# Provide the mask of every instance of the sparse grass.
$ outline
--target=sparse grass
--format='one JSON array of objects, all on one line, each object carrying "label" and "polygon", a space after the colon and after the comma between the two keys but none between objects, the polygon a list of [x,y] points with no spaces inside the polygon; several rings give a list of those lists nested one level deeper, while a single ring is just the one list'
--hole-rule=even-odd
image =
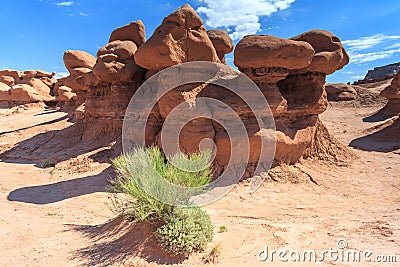
[{"label": "sparse grass", "polygon": [[[167,161],[158,147],[152,147],[147,149],[137,148],[130,153],[111,160],[118,175],[110,188],[112,195],[111,199],[114,207],[126,217],[136,220],[154,222],[160,226],[156,231],[157,240],[165,250],[173,254],[186,256],[195,251],[202,251],[213,238],[213,227],[209,215],[198,207],[177,207],[177,205],[190,205],[190,197],[195,193],[199,193],[202,188],[210,182],[212,177],[212,170],[210,162],[211,151],[186,156],[180,153],[172,157]],[[189,188],[189,191],[178,190],[170,187],[171,184]]]},{"label": "sparse grass", "polygon": [[175,208],[172,213],[167,215],[165,219],[165,224],[157,229],[156,237],[162,247],[167,251],[173,254],[187,256],[194,252],[204,250],[209,242],[212,241],[214,234],[211,220],[207,213],[198,207],[187,207],[183,208]]},{"label": "sparse grass", "polygon": [[47,160],[43,162],[40,164],[41,169],[42,168],[45,169],[50,168],[54,168],[55,166],[55,164],[50,162],[51,161],[47,161]]},{"label": "sparse grass", "polygon": [[219,229],[219,231],[217,232],[222,233],[229,231],[228,230],[226,226],[220,226]]},{"label": "sparse grass", "polygon": [[[123,208],[123,213],[129,213],[139,220],[156,219],[162,219],[165,214],[171,214],[173,207],[170,203],[178,203],[181,205],[189,205],[190,198],[191,194],[198,191],[200,187],[206,185],[211,181],[212,175],[211,165],[208,161],[212,153],[207,151],[205,155],[195,154],[188,157],[180,155],[173,156],[171,160],[178,166],[182,166],[189,161],[206,167],[205,169],[194,172],[185,171],[178,168],[167,162],[159,148],[152,147],[147,149],[139,148],[136,149],[130,154],[123,155],[111,161],[118,174],[114,185],[110,187],[110,191],[116,194],[117,198],[120,192],[126,195],[122,202],[128,201],[128,205]],[[194,188],[190,191],[175,190],[168,186],[168,183],[188,188]],[[115,204],[118,204],[118,199]]]},{"label": "sparse grass", "polygon": [[214,245],[210,252],[202,258],[202,262],[205,264],[213,263],[217,263],[221,255],[222,251],[220,244],[215,244],[217,245]]}]

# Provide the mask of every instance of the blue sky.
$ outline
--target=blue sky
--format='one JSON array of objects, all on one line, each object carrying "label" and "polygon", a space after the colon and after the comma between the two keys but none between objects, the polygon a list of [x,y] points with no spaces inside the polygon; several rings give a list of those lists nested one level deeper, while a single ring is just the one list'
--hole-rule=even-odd
[{"label": "blue sky", "polygon": [[[244,34],[268,34],[284,38],[288,38],[312,29],[325,29],[333,32],[343,41],[351,57],[351,63],[343,69],[328,77],[329,82],[342,82],[353,81],[364,76],[368,69],[375,67],[400,61],[400,0],[372,0],[225,0],[147,0],[143,1],[129,0],[5,0],[0,2],[0,69],[8,68],[21,70],[34,69],[43,69],[49,71],[55,71],[62,74],[66,72],[62,59],[64,50],[73,49],[83,50],[95,55],[97,50],[106,43],[112,30],[140,18],[145,25],[148,38],[165,16],[183,4],[188,3],[198,10],[205,22],[207,29],[218,28],[227,29],[236,43]],[[228,63],[232,65],[233,53],[227,56]]]}]

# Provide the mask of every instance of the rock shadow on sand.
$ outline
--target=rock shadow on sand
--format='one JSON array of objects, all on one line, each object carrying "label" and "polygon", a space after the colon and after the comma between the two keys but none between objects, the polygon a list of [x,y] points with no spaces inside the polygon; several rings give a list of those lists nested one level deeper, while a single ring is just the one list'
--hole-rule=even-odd
[{"label": "rock shadow on sand", "polygon": [[[59,130],[53,130],[40,133],[34,136],[19,142],[15,146],[10,149],[0,153],[0,160],[7,163],[28,164],[34,164],[39,168],[44,161],[53,165],[61,162],[72,159],[84,154],[103,148],[102,151],[93,154],[89,157],[94,161],[102,163],[109,162],[109,159],[117,155],[121,146],[110,145],[116,143],[115,138],[106,136],[97,136],[89,135],[83,131],[81,125],[74,124],[66,128]],[[65,119],[65,117],[56,121],[47,122],[46,124],[57,122]]]},{"label": "rock shadow on sand", "polygon": [[108,183],[109,176],[112,171],[112,167],[110,167],[97,175],[63,181],[51,184],[37,186],[23,187],[10,192],[7,198],[10,201],[27,203],[41,205],[49,204],[84,195],[86,195],[98,192],[106,192]]},{"label": "rock shadow on sand", "polygon": [[369,129],[372,133],[362,137],[352,140],[349,146],[358,149],[366,151],[387,152],[391,152],[400,149],[400,118],[397,117],[384,123]]},{"label": "rock shadow on sand", "polygon": [[93,245],[76,251],[73,256],[75,258],[80,258],[86,262],[83,266],[108,266],[129,261],[133,266],[137,266],[136,262],[140,267],[143,262],[170,265],[180,264],[186,259],[182,256],[172,256],[163,250],[158,244],[153,234],[153,228],[155,227],[147,222],[131,222],[121,217],[115,219],[103,224],[94,226],[82,226],[72,225],[68,231],[72,230],[80,233],[92,241]]}]

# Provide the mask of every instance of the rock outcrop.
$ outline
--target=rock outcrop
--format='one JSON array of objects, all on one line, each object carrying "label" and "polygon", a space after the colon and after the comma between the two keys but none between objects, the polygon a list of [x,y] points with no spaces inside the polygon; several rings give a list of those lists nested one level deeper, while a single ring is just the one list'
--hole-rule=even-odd
[{"label": "rock outcrop", "polygon": [[108,43],[98,50],[96,57],[82,51],[67,51],[64,55],[64,62],[70,73],[68,77],[58,82],[55,87],[58,94],[58,100],[69,103],[73,102],[72,109],[69,114],[70,118],[75,121],[79,129],[83,129],[83,134],[86,139],[107,141],[118,138],[121,134],[122,127],[122,123],[126,108],[137,87],[143,82],[146,70],[136,64],[134,56],[137,50],[145,41],[145,32],[143,23],[140,21],[135,21],[113,31],[110,36]]},{"label": "rock outcrop", "polygon": [[357,96],[357,92],[356,91],[351,85],[339,83],[340,84],[327,84],[325,85],[325,89],[327,93],[328,100],[331,101],[344,101],[355,100]]},{"label": "rock outcrop", "polygon": [[54,78],[55,73],[50,73],[40,70],[30,70],[22,72],[14,70],[0,70],[0,104],[5,107],[9,107],[33,103],[50,103],[55,101],[52,91],[56,82]]},{"label": "rock outcrop", "polygon": [[[232,42],[226,31],[212,30],[207,32],[202,20],[189,5],[185,5],[165,18],[149,39],[145,42],[144,27],[141,21],[136,21],[115,30],[111,35],[108,43],[98,51],[96,60],[86,55],[64,60],[71,76],[56,86],[59,96],[72,97],[64,86],[71,87],[79,99],[79,91],[85,92],[76,109],[80,115],[74,117],[80,128],[91,129],[83,134],[94,139],[106,138],[108,140],[119,138],[121,134],[123,118],[130,99],[142,82],[165,68],[191,61],[206,61],[216,63],[214,67],[215,79],[234,80],[237,72],[226,73],[220,78],[225,61],[225,55],[233,50]],[[242,39],[235,48],[234,57],[235,65],[255,83],[268,103],[271,110],[268,114],[275,119],[277,144],[274,163],[297,163],[300,159],[312,156],[332,160],[339,160],[347,157],[347,150],[331,136],[317,116],[327,109],[327,95],[324,88],[326,76],[340,69],[349,62],[349,58],[338,37],[327,31],[314,30],[289,39],[284,39],[266,35],[250,35]],[[189,112],[180,114],[171,123],[178,129],[179,124],[199,107],[210,117],[201,117],[188,121],[179,132],[179,148],[186,153],[197,152],[203,140],[210,139],[216,144],[217,151],[215,161],[218,174],[225,169],[230,157],[231,145],[230,138],[223,126],[213,120],[214,116],[228,114],[222,109],[215,109],[210,105],[201,105],[201,98],[211,98],[227,104],[244,123],[247,134],[233,137],[236,145],[248,140],[250,144],[250,158],[245,176],[253,175],[255,166],[260,159],[260,141],[268,135],[268,129],[260,129],[252,111],[239,96],[223,87],[207,82],[197,82],[178,86],[162,96],[151,111],[146,126],[146,144],[163,147],[161,132],[162,125],[177,106],[183,103],[191,103]],[[169,85],[168,77],[161,76],[156,79],[161,79]],[[240,147],[234,147],[235,153],[241,154]],[[159,94],[156,88],[153,94]]]},{"label": "rock outcrop", "polygon": [[230,53],[232,52],[234,47],[233,44],[232,40],[229,35],[225,30],[208,30],[207,33],[217,53],[219,59],[220,59],[221,63],[226,63],[225,55]]},{"label": "rock outcrop", "polygon": [[338,37],[326,31],[314,30],[289,39],[285,39],[264,35],[253,35],[244,37],[235,48],[235,65],[251,79],[256,83],[266,98],[274,115],[277,141],[275,157],[275,162],[294,163],[303,158],[318,154],[319,157],[338,157],[333,152],[336,148],[340,150],[340,144],[333,142],[331,137],[317,116],[327,109],[327,97],[324,87],[326,75],[330,74],[348,64],[349,58]]},{"label": "rock outcrop", "polygon": [[394,76],[394,77],[390,85],[385,88],[379,95],[388,99],[388,102],[385,108],[384,107],[385,112],[388,112],[393,114],[400,113],[400,72]]},{"label": "rock outcrop", "polygon": [[215,49],[210,39],[207,34],[206,29],[200,16],[189,5],[185,5],[180,8],[165,18],[160,26],[155,30],[153,34],[138,50],[135,55],[136,63],[144,68],[154,71],[159,71],[165,68],[181,63],[193,61],[201,61],[220,62]]}]

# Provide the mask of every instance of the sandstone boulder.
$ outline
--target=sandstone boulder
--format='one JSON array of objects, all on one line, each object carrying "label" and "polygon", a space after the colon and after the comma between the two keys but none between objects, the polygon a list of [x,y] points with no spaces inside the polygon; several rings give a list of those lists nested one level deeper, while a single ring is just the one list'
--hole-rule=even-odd
[{"label": "sandstone boulder", "polygon": [[14,70],[0,70],[0,76],[9,76],[13,78],[15,82],[21,79],[21,77],[22,73],[20,71]]},{"label": "sandstone boulder", "polygon": [[109,39],[109,43],[111,43],[118,40],[121,41],[131,41],[135,43],[138,47],[142,45],[146,40],[145,28],[143,23],[140,19],[136,21],[132,22],[129,24],[116,29],[112,32]]},{"label": "sandstone boulder", "polygon": [[390,99],[400,99],[400,72],[396,74],[392,81],[390,85],[383,90],[380,94],[380,96]]},{"label": "sandstone boulder", "polygon": [[76,95],[76,94],[72,92],[72,89],[66,86],[60,86],[57,91],[58,91],[57,101],[62,102],[71,102]]},{"label": "sandstone boulder", "polygon": [[207,33],[214,47],[221,62],[222,63],[226,63],[225,56],[227,54],[232,52],[234,47],[232,41],[232,40],[228,34],[225,30],[208,30]]},{"label": "sandstone boulder", "polygon": [[2,82],[0,82],[0,101],[11,101],[11,97],[10,86],[9,86],[6,84]]},{"label": "sandstone boulder", "polygon": [[37,71],[35,70],[27,70],[26,72],[25,70],[21,76],[22,79],[28,79],[35,78],[37,73]]},{"label": "sandstone boulder", "polygon": [[34,88],[27,84],[18,84],[11,87],[11,99],[13,102],[20,103],[33,103],[42,101],[46,100],[47,96],[42,95],[36,90]]},{"label": "sandstone boulder", "polygon": [[53,88],[55,83],[58,81],[53,77],[54,78],[44,77],[40,77],[39,79],[46,85],[50,88]]},{"label": "sandstone boulder", "polygon": [[100,80],[104,82],[116,82],[121,81],[125,82],[132,81],[134,75],[140,68],[135,62],[134,57],[137,47],[135,43],[131,41],[114,41],[109,43],[100,49],[97,54],[98,58],[93,70],[94,75]]},{"label": "sandstone boulder", "polygon": [[40,94],[43,98],[43,100],[49,101],[53,98],[50,95],[50,93],[51,89],[44,83],[39,79],[35,78],[31,78],[27,79],[24,79],[18,82],[20,83],[17,84],[25,84],[30,86]]},{"label": "sandstone boulder", "polygon": [[50,73],[42,70],[37,70],[36,73],[36,77],[39,78],[52,78],[57,74],[54,72]]},{"label": "sandstone boulder", "polygon": [[65,52],[63,57],[64,63],[66,67],[70,73],[75,68],[85,68],[92,69],[96,62],[96,58],[92,56],[92,55],[88,53],[83,51],[73,50],[69,50]]},{"label": "sandstone boulder", "polygon": [[390,85],[386,87],[382,92],[381,90],[380,96],[384,97],[388,99],[388,102],[386,106],[382,109],[383,113],[392,114],[399,114],[400,112],[400,72],[394,76],[394,77]]},{"label": "sandstone boulder", "polygon": [[331,74],[338,70],[339,70],[349,63],[349,57],[342,44],[339,38],[333,34],[327,31],[321,30],[314,30],[301,34],[290,39],[298,41],[303,41],[309,43],[315,49],[315,54],[310,65],[306,69],[305,71],[310,72],[318,72],[327,74]]},{"label": "sandstone boulder", "polygon": [[357,95],[357,93],[355,89],[350,85],[344,84],[325,84],[325,89],[327,93],[328,100],[333,101],[345,101],[352,100],[356,99]]},{"label": "sandstone boulder", "polygon": [[205,27],[201,18],[193,9],[190,5],[185,5],[180,8],[165,18],[162,23],[155,31],[151,37],[139,48],[135,55],[135,60],[138,65],[146,69],[155,70],[160,70],[181,63],[193,61],[203,61],[220,62],[215,49],[207,34]]},{"label": "sandstone boulder", "polygon": [[9,76],[0,76],[0,82],[1,82],[8,85],[9,86],[11,86],[15,84],[15,81],[13,77]]},{"label": "sandstone boulder", "polygon": [[298,69],[304,68],[308,66],[313,58],[314,54],[314,50],[310,44],[306,42],[289,40],[267,35],[247,35],[236,46],[234,54],[235,58],[234,61],[235,65],[242,69],[249,68],[257,69],[258,68],[269,68]]}]

